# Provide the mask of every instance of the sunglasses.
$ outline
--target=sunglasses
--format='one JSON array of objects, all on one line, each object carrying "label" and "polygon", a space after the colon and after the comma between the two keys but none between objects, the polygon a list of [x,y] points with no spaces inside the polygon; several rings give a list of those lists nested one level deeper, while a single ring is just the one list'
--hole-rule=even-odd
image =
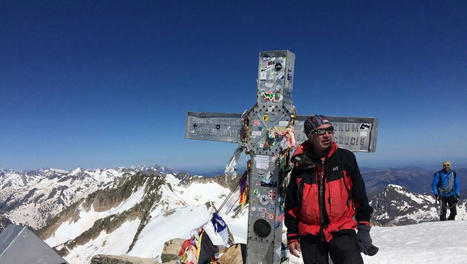
[{"label": "sunglasses", "polygon": [[451,167],[450,166],[449,164],[443,164],[443,166]]},{"label": "sunglasses", "polygon": [[335,127],[331,126],[326,128],[321,128],[313,130],[312,133],[313,134],[320,135],[324,135],[326,131],[330,134],[333,134],[334,132],[334,128]]}]

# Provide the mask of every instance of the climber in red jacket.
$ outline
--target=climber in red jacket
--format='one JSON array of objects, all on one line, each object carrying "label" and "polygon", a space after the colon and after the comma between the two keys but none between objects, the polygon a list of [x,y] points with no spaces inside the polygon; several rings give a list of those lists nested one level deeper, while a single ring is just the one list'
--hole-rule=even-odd
[{"label": "climber in red jacket", "polygon": [[[368,201],[364,182],[359,170],[354,154],[350,151],[339,148],[333,140],[334,129],[328,119],[320,114],[305,120],[304,131],[309,139],[298,147],[292,157],[292,162],[295,164],[288,187],[285,202],[285,224],[288,230],[287,235],[289,251],[298,258],[298,253],[302,252],[305,264],[312,263],[328,263],[328,254],[335,264],[344,263],[363,263],[360,252],[369,255],[375,255],[379,249],[373,245],[369,232],[370,228],[370,220],[373,210]],[[354,232],[356,227],[359,233]]]}]

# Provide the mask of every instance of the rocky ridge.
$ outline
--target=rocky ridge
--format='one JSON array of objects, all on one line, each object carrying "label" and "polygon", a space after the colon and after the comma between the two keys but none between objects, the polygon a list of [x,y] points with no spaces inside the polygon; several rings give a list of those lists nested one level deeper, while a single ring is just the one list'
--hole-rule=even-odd
[{"label": "rocky ridge", "polygon": [[[160,253],[151,251],[147,252],[146,240],[154,240],[152,230],[156,228],[162,228],[159,223],[166,222],[170,225],[171,220],[176,221],[191,221],[181,229],[184,235],[177,236],[183,238],[189,236],[189,231],[200,226],[210,218],[209,214],[214,204],[217,208],[233,187],[222,177],[212,178],[192,177],[188,179],[185,175],[156,172],[148,173],[138,172],[134,175],[126,174],[119,178],[112,184],[103,189],[97,190],[86,197],[80,199],[58,214],[51,220],[47,226],[39,230],[39,234],[45,242],[56,249],[69,263],[78,263],[89,262],[92,257],[97,254],[123,254],[160,259]],[[195,220],[186,217],[194,212],[198,212]],[[171,238],[175,238],[177,234],[164,234]],[[115,247],[120,248],[115,252]]]},{"label": "rocky ridge", "polygon": [[[383,226],[404,225],[435,221],[439,219],[436,202],[432,194],[422,194],[411,192],[408,189],[398,185],[390,184],[381,192],[370,197],[370,204],[374,209],[372,220],[374,224]],[[456,220],[467,220],[467,200],[462,200],[458,203]]]},{"label": "rocky ridge", "polygon": [[138,167],[106,169],[87,169],[77,168],[71,171],[56,169],[49,169],[27,170],[19,171],[7,169],[0,169],[0,218],[6,218],[17,224],[27,225],[37,230],[43,227],[57,214],[74,203],[99,189],[103,189],[113,185],[123,176],[128,176],[133,175],[139,172],[147,174],[160,174],[173,173],[178,178],[187,181],[191,178],[191,175],[181,172],[176,172],[168,168],[157,166],[149,167],[138,166]]}]

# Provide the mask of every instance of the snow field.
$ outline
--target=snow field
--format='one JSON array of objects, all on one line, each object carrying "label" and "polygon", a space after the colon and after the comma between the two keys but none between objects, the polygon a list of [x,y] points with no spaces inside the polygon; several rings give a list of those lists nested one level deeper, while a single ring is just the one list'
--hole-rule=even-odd
[{"label": "snow field", "polygon": [[104,218],[113,214],[117,214],[125,211],[131,208],[141,201],[144,194],[144,184],[126,200],[119,205],[107,211],[101,212],[95,212],[93,205],[88,212],[80,204],[79,209],[79,217],[78,221],[74,222],[71,220],[61,224],[54,234],[54,235],[45,240],[47,244],[53,247],[75,238],[87,230],[91,228],[96,220]]}]

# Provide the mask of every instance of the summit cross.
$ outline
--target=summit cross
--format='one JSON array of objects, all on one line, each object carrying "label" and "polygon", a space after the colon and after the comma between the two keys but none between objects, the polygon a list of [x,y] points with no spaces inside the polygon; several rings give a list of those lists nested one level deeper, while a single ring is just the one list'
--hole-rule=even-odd
[{"label": "summit cross", "polygon": [[[249,173],[249,201],[247,251],[247,264],[268,263],[281,263],[282,228],[284,216],[281,187],[284,176],[280,169],[280,160],[282,155],[307,139],[303,131],[304,121],[310,116],[297,116],[292,101],[295,54],[287,50],[265,51],[259,53],[256,104],[249,110],[242,114],[228,113],[208,113],[188,112],[186,126],[185,137],[191,139],[219,141],[237,143],[241,149],[251,156],[251,163]],[[376,147],[378,119],[370,117],[356,117],[326,116],[332,123],[335,129],[334,139],[339,147],[358,152],[374,152]]]}]

